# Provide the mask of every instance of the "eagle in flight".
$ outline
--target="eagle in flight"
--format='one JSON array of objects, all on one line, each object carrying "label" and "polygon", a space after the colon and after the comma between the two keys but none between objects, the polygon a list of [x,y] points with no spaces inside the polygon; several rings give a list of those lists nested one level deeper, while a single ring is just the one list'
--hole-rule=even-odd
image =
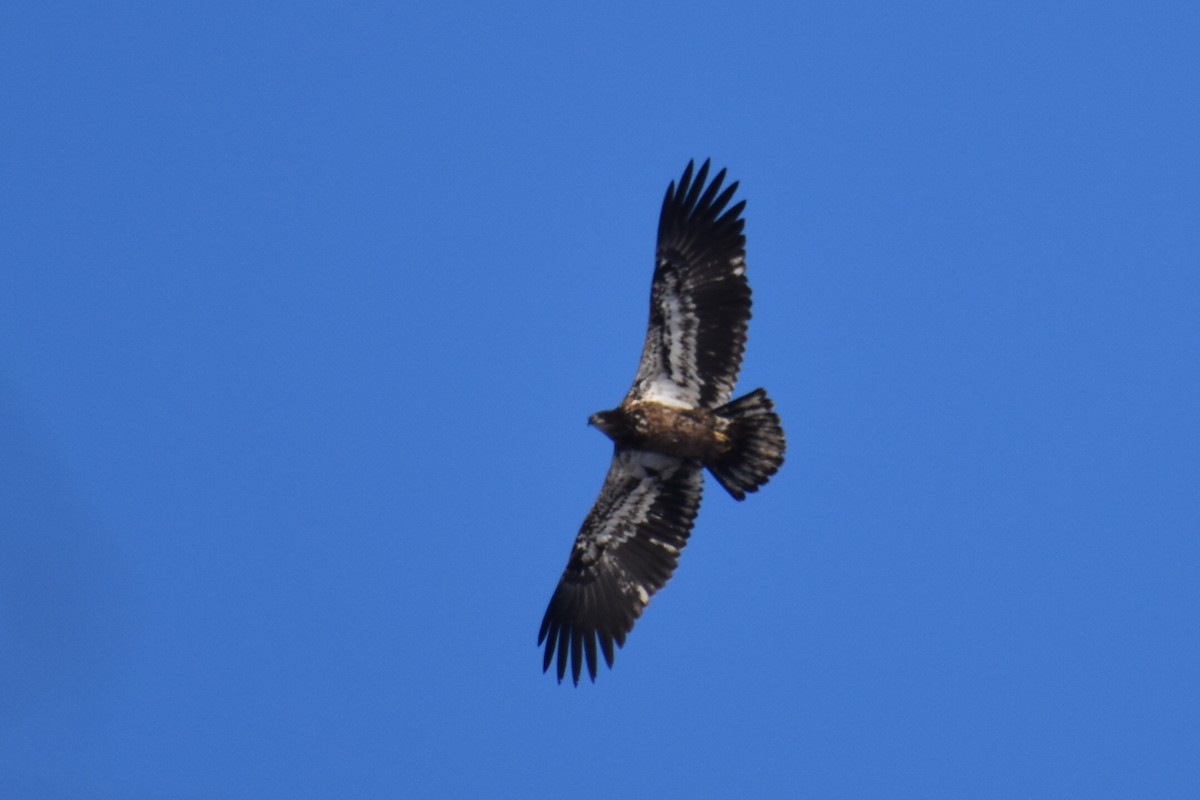
[{"label": "eagle in flight", "polygon": [[541,623],[538,644],[544,646],[543,670],[555,662],[559,683],[569,667],[576,686],[584,666],[594,682],[597,669],[597,647],[611,669],[615,645],[620,646],[654,593],[665,585],[675,569],[698,512],[705,468],[738,501],[764,484],[782,465],[786,442],[779,417],[762,388],[730,402],[744,351],[752,297],[745,273],[744,200],[729,207],[738,185],[735,181],[722,191],[723,169],[708,184],[709,161],[695,173],[690,162],[679,181],[668,186],[660,215],[648,330],[634,384],[618,408],[593,414],[588,421],[615,442],[613,459],[600,494],[578,533],[566,566]]}]

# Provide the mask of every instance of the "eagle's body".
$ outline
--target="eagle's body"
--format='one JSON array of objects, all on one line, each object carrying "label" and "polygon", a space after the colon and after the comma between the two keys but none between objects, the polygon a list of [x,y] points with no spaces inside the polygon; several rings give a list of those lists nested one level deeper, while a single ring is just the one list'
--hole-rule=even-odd
[{"label": "eagle's body", "polygon": [[750,312],[750,291],[745,276],[743,201],[725,210],[738,184],[720,191],[724,170],[705,186],[709,165],[706,161],[693,180],[693,164],[689,164],[678,184],[669,186],[660,218],[649,327],[634,385],[617,409],[595,413],[589,421],[614,441],[614,456],[601,493],[580,530],[567,565],[542,622],[538,642],[545,642],[544,669],[557,657],[557,678],[562,681],[569,661],[573,680],[577,684],[584,665],[595,680],[598,647],[611,668],[614,642],[620,647],[652,595],[668,581],[691,531],[699,506],[706,468],[736,500],[758,489],[781,466],[786,445],[779,419],[762,388],[730,402],[742,358]]},{"label": "eagle's body", "polygon": [[730,421],[704,409],[694,408],[678,408],[654,401],[631,401],[609,411],[599,412],[591,417],[589,421],[612,439],[617,446],[650,451],[682,459],[712,461],[730,452],[732,441],[727,433]]}]

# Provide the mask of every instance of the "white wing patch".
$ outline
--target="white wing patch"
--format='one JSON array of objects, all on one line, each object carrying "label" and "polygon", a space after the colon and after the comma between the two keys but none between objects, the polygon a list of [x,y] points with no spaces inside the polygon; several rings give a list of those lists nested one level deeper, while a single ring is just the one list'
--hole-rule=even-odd
[{"label": "white wing patch", "polygon": [[662,325],[652,326],[644,350],[642,364],[635,382],[634,391],[640,399],[650,400],[677,408],[693,408],[698,405],[701,385],[696,358],[698,318],[690,293],[682,291],[679,274],[666,264],[660,264],[662,278],[652,298]]},{"label": "white wing patch", "polygon": [[[590,527],[591,536],[581,536],[574,545],[583,563],[590,566],[600,559],[607,550],[631,538],[650,517],[650,508],[658,498],[661,481],[672,476],[684,463],[679,459],[648,451],[621,450],[616,453],[605,487],[620,485],[621,491],[607,497],[603,495],[592,512],[594,527]],[[651,542],[673,554],[678,554],[678,548],[651,537]]]}]

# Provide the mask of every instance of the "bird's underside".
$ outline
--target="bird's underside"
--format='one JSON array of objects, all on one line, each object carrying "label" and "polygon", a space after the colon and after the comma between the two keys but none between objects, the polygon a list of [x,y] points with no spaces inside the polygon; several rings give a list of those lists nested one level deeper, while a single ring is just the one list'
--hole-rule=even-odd
[{"label": "bird's underside", "polygon": [[545,644],[544,669],[555,663],[560,682],[569,668],[576,685],[585,665],[591,679],[596,677],[597,649],[611,668],[615,644],[620,647],[652,595],[668,581],[690,534],[700,502],[704,468],[738,501],[760,488],[781,466],[786,445],[781,423],[762,388],[730,402],[740,366],[750,314],[750,291],[745,275],[743,201],[727,208],[738,184],[721,191],[724,169],[707,186],[708,162],[693,177],[693,164],[667,190],[660,218],[649,327],[633,388],[617,408],[593,415],[589,421],[614,441],[614,456],[599,497],[583,523],[562,576],[543,618],[538,641]]},{"label": "bird's underside", "polygon": [[648,400],[627,401],[611,411],[598,412],[588,420],[607,435],[619,446],[632,449],[646,450],[678,458],[712,461],[728,453],[733,443],[728,432],[731,421],[703,408],[679,408]]}]

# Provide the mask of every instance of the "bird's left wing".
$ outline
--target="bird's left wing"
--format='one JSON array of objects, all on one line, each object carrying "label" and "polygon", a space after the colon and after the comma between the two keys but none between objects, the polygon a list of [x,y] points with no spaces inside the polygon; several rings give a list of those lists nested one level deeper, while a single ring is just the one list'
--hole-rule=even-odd
[{"label": "bird's left wing", "polygon": [[569,661],[573,680],[577,685],[585,659],[589,676],[595,680],[597,665],[597,641],[607,664],[612,667],[614,641],[620,647],[652,595],[670,579],[697,515],[703,484],[702,467],[699,462],[618,447],[599,497],[584,522],[574,544],[568,564],[547,608],[539,633],[538,644],[545,643],[544,670],[557,658],[557,677],[561,683]]},{"label": "bird's left wing", "polygon": [[664,198],[659,224],[655,271],[652,283],[649,324],[637,375],[626,400],[651,400],[681,407],[717,408],[731,398],[743,355],[751,306],[750,290],[746,277],[744,223],[741,215],[746,201],[728,206],[738,186],[736,182],[721,191],[726,170],[722,170],[706,185],[709,167],[707,160],[693,177],[693,163],[689,163],[677,185],[672,181]]}]

